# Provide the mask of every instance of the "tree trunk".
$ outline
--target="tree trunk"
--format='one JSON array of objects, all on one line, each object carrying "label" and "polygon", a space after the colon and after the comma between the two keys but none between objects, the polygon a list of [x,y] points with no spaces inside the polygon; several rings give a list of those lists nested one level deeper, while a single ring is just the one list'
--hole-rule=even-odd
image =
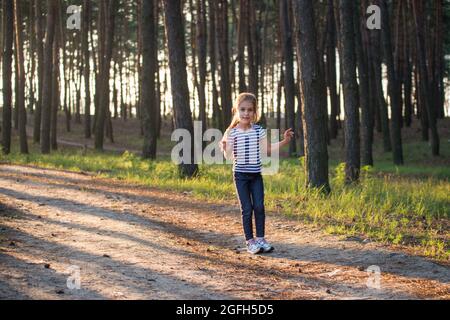
[{"label": "tree trunk", "polygon": [[198,91],[199,101],[199,117],[202,124],[202,130],[205,131],[207,127],[206,116],[206,97],[205,93],[206,81],[206,71],[207,73],[206,64],[207,41],[206,26],[206,7],[205,0],[197,0],[197,47],[196,45],[198,61],[199,81]]},{"label": "tree trunk", "polygon": [[383,142],[383,146],[384,152],[388,152],[392,151],[390,136],[389,121],[387,107],[386,102],[384,96],[382,82],[382,72],[381,68],[382,60],[381,56],[380,39],[380,30],[371,30],[371,43],[372,51],[371,49],[374,77],[375,84],[376,88],[377,102],[377,107],[376,109],[378,113],[377,117],[379,117],[382,132]]},{"label": "tree trunk", "polygon": [[35,100],[34,91],[35,93],[34,86],[34,81],[36,66],[35,51],[36,34],[35,36],[34,27],[35,23],[34,22],[35,17],[34,14],[34,2],[35,1],[31,0],[29,4],[29,28],[28,32],[29,32],[28,36],[29,42],[29,64],[28,62],[29,68],[28,76],[29,81],[28,96],[29,100],[28,101],[28,109],[30,113],[34,113]]},{"label": "tree trunk", "polygon": [[[355,41],[358,70],[359,80],[359,103],[360,101],[362,120],[361,118],[362,136],[362,165],[367,166],[365,165],[373,166],[372,143],[373,132],[372,119],[372,112],[370,99],[369,76],[367,56],[364,51],[361,30],[365,33],[364,26],[364,22],[360,18],[360,8],[356,7],[354,11],[355,33]],[[362,6],[363,10],[364,6]]]},{"label": "tree trunk", "polygon": [[255,4],[255,0],[248,0],[248,17],[249,23],[247,32],[248,36],[247,42],[248,46],[248,50],[249,80],[249,86],[248,90],[252,93],[258,98],[258,76],[259,56],[259,52],[258,47],[259,39],[257,31],[258,26],[257,25],[256,13]]},{"label": "tree trunk", "polygon": [[[283,59],[285,63],[284,76],[285,100],[285,107],[288,127],[292,128],[293,132],[296,132],[295,117],[295,87],[293,63],[293,54],[292,35],[291,22],[289,21],[288,0],[280,0],[280,14],[282,50]],[[292,156],[296,154],[296,141],[295,134],[289,145],[289,155]]]},{"label": "tree trunk", "polygon": [[316,34],[314,18],[313,1],[309,0],[295,0],[295,6],[294,13],[296,21],[296,29],[297,39],[296,43],[298,64],[301,71],[301,86],[303,106],[303,118],[305,141],[305,157],[306,183],[307,187],[320,188],[326,193],[330,192],[328,176],[328,156],[326,136],[326,107],[323,103],[323,78],[319,71],[319,65],[316,41]]},{"label": "tree trunk", "polygon": [[353,21],[354,17],[354,0],[340,0],[339,8],[340,12],[341,30],[341,61],[343,68],[343,89],[344,99],[345,121],[344,129],[345,149],[345,158],[346,162],[345,169],[345,177],[346,183],[358,182],[360,170],[360,150],[359,115],[359,109],[358,86],[356,79],[356,63],[354,33],[355,29]]},{"label": "tree trunk", "polygon": [[[217,30],[218,38],[219,49],[220,67],[220,89],[222,113],[223,114],[224,124],[228,125],[231,120],[231,85],[229,73],[230,68],[229,64],[228,33],[228,5],[226,0],[218,0],[217,7],[217,18],[218,26]],[[223,127],[219,129],[223,130]]]},{"label": "tree trunk", "polygon": [[237,58],[238,62],[239,84],[239,93],[247,91],[247,88],[245,76],[245,50],[246,40],[248,31],[248,0],[240,0],[239,3],[239,10],[238,31]]},{"label": "tree trunk", "polygon": [[[187,79],[184,28],[182,20],[182,16],[180,0],[164,0],[165,22],[169,56],[169,66],[171,74],[171,86],[174,116],[176,129],[186,129],[190,135],[190,139],[191,151],[194,151],[194,134],[192,121],[192,117],[189,105],[189,93]],[[194,162],[194,153],[189,154],[190,163],[183,163],[179,165],[179,170],[182,177],[192,177],[196,175],[198,171],[198,166]]]},{"label": "tree trunk", "polygon": [[439,156],[440,152],[440,145],[437,127],[436,113],[436,109],[431,102],[431,93],[429,79],[427,69],[426,55],[425,50],[423,30],[424,26],[424,2],[420,0],[416,0],[412,2],[413,4],[413,10],[416,29],[416,36],[418,60],[418,65],[420,81],[419,82],[422,100],[421,103],[425,110],[421,110],[428,115],[428,122],[431,134],[431,140],[432,156]]},{"label": "tree trunk", "polygon": [[339,104],[336,83],[337,79],[336,72],[336,32],[335,27],[336,23],[334,15],[334,7],[333,0],[328,0],[328,11],[327,15],[328,23],[327,33],[326,48],[326,59],[327,63],[326,67],[327,73],[327,82],[329,91],[330,101],[329,133],[329,139],[336,139],[338,132],[338,125],[337,121]]},{"label": "tree trunk", "polygon": [[12,66],[13,44],[14,16],[14,9],[12,1],[3,1],[2,6],[3,37],[2,72],[2,81],[3,89],[2,94],[3,98],[2,137],[2,149],[5,154],[9,154],[11,150],[11,136],[12,94]]},{"label": "tree trunk", "polygon": [[[71,121],[70,106],[68,96],[70,93],[71,88],[70,85],[71,82],[69,78],[70,74],[74,74],[73,61],[74,50],[72,46],[71,50],[70,66],[68,71],[66,65],[67,58],[66,51],[66,41],[65,26],[60,22],[59,29],[59,36],[58,40],[62,49],[62,63],[63,73],[64,93],[64,99],[63,108],[65,116],[66,129],[67,133],[71,131],[71,126],[70,119]],[[58,21],[63,21],[63,12],[60,7],[58,16],[60,20]],[[60,72],[55,70],[54,73],[57,77]],[[75,46],[75,42],[74,40],[73,46]]]},{"label": "tree trunk", "polygon": [[403,165],[403,154],[401,134],[401,87],[399,87],[400,83],[396,73],[393,54],[389,21],[389,14],[386,0],[379,0],[382,14],[382,35],[383,49],[388,76],[388,90],[390,98],[391,112],[391,139],[393,150],[393,160],[395,165]]},{"label": "tree trunk", "polygon": [[91,139],[91,115],[90,106],[91,102],[90,89],[90,62],[89,47],[88,38],[90,30],[90,11],[91,13],[90,5],[90,0],[83,0],[83,9],[82,36],[82,49],[84,56],[84,70],[83,68],[84,76],[85,99],[84,122],[84,135],[86,139]]},{"label": "tree trunk", "polygon": [[36,41],[36,45],[38,64],[38,100],[36,104],[34,116],[33,140],[36,144],[40,142],[41,122],[43,90],[44,57],[44,52],[43,39],[44,37],[42,28],[41,17],[41,12],[42,0],[35,0],[34,12],[35,16]]},{"label": "tree trunk", "polygon": [[412,54],[411,45],[411,37],[410,33],[409,22],[407,12],[407,8],[404,8],[403,21],[403,33],[405,36],[405,41],[403,49],[404,50],[403,54],[405,58],[403,68],[404,66],[404,101],[405,109],[404,122],[407,128],[411,126],[413,109],[412,100],[412,69],[411,52]]},{"label": "tree trunk", "polygon": [[212,85],[212,90],[211,97],[212,95],[213,117],[213,126],[216,128],[224,128],[223,122],[222,115],[218,101],[218,96],[216,78],[216,72],[217,68],[216,63],[216,19],[217,5],[215,0],[208,0],[209,12],[209,31],[208,35],[209,49],[211,81]]},{"label": "tree trunk", "polygon": [[109,89],[110,67],[113,47],[115,14],[117,10],[117,0],[101,1],[101,15],[103,19],[102,24],[104,28],[100,34],[99,38],[100,46],[99,63],[101,60],[101,65],[99,65],[99,78],[100,82],[98,95],[99,99],[99,112],[95,130],[95,148],[98,150],[103,150],[104,134],[105,122],[107,119],[109,112],[109,95],[110,91]]},{"label": "tree trunk", "polygon": [[143,90],[141,94],[142,102],[141,101],[142,111],[142,122],[144,133],[143,154],[143,158],[150,159],[156,159],[157,135],[157,121],[155,89],[155,75],[156,71],[155,58],[157,51],[155,45],[156,31],[154,22],[155,18],[154,13],[155,0],[142,0],[142,17],[141,21],[142,47],[143,62],[142,63],[142,83],[141,85]]},{"label": "tree trunk", "polygon": [[43,77],[42,100],[42,115],[41,138],[41,151],[44,155],[50,153],[50,136],[51,114],[51,104],[52,98],[51,94],[52,90],[52,72],[53,54],[54,28],[57,3],[53,0],[47,0],[47,7],[48,9],[46,25],[46,33],[44,51],[44,68]]},{"label": "tree trunk", "polygon": [[[51,127],[50,136],[51,146],[52,150],[57,150],[57,122],[58,124],[57,118],[59,103],[59,84],[58,80],[59,72],[59,44],[56,38],[53,44],[53,60],[52,67],[53,65],[52,72],[53,72],[52,79],[51,102]],[[58,4],[58,10],[60,10],[59,3]]]},{"label": "tree trunk", "polygon": [[16,60],[19,67],[17,71],[16,77],[18,77],[18,81],[19,87],[17,91],[18,95],[16,98],[18,102],[18,123],[20,146],[20,152],[23,154],[28,154],[28,147],[26,129],[26,120],[25,97],[25,81],[26,81],[24,65],[23,40],[22,25],[21,13],[21,9],[19,0],[14,0],[14,16],[16,51]]}]

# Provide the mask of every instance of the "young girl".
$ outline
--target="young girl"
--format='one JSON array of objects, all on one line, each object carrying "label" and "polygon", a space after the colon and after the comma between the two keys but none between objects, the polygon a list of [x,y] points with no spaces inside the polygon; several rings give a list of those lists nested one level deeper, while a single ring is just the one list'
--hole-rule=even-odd
[{"label": "young girl", "polygon": [[[266,148],[268,156],[273,151],[289,143],[294,133],[291,129],[286,130],[284,134],[284,138],[281,142],[274,144],[269,144],[267,139],[265,130],[260,126],[256,124],[259,120],[256,96],[250,93],[241,93],[237,98],[232,109],[233,118],[221,141],[224,154],[227,159],[233,159],[233,165],[234,181],[241,208],[243,228],[245,235],[247,247],[247,251],[254,254],[273,251],[274,247],[265,240],[265,217],[263,180],[261,174],[261,150]],[[254,212],[256,229],[256,240],[253,236],[252,216]]]}]

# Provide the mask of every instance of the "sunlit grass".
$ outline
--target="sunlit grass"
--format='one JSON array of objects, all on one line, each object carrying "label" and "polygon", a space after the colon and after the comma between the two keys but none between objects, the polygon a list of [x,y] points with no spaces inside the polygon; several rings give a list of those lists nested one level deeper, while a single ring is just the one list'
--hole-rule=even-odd
[{"label": "sunlit grass", "polygon": [[[384,241],[396,244],[405,244],[416,247],[425,255],[440,259],[448,259],[450,255],[449,245],[450,185],[448,181],[450,170],[447,166],[434,166],[430,169],[413,163],[400,168],[391,165],[389,156],[376,163],[376,169],[366,167],[362,169],[360,184],[349,186],[344,185],[344,164],[331,163],[330,172],[332,193],[327,196],[313,190],[308,190],[304,187],[305,175],[300,159],[291,159],[281,161],[279,174],[264,177],[266,206],[271,212],[278,212],[321,227],[331,233],[345,235],[357,235],[379,241]],[[1,155],[0,161],[19,164],[31,164],[39,166],[77,171],[95,172],[102,176],[116,178],[166,190],[191,192],[198,199],[213,201],[236,201],[230,165],[200,165],[200,175],[193,179],[179,179],[177,168],[167,157],[156,161],[143,160],[139,156],[126,152],[121,155],[109,153],[99,153],[89,150],[84,154],[78,149],[63,149],[50,155],[42,155],[35,150],[29,155],[21,155],[14,151],[10,156]]]}]

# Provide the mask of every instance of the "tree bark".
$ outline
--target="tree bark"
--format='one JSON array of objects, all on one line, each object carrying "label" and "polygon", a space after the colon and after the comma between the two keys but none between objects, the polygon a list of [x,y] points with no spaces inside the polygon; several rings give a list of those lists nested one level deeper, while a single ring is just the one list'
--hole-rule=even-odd
[{"label": "tree bark", "polygon": [[206,26],[206,7],[205,0],[197,0],[197,45],[196,45],[198,61],[199,81],[198,85],[199,107],[199,117],[202,124],[202,130],[205,131],[207,127],[206,116],[206,97],[205,93],[206,81],[206,74],[207,70],[206,65],[207,41]]},{"label": "tree bark", "polygon": [[[171,86],[174,116],[176,129],[186,129],[190,135],[191,152],[194,150],[194,139],[192,117],[189,105],[189,93],[187,79],[184,28],[182,21],[181,5],[180,0],[164,0],[165,22],[169,56],[169,65],[171,76]],[[182,177],[192,177],[196,175],[198,171],[198,166],[194,162],[194,153],[189,154],[190,163],[183,163],[179,165],[179,172]]]},{"label": "tree bark", "polygon": [[316,35],[313,6],[313,1],[309,0],[295,0],[295,7],[294,12],[296,23],[296,31],[297,39],[296,43],[298,64],[301,71],[301,84],[303,107],[303,118],[305,141],[305,159],[306,181],[307,187],[320,188],[326,193],[330,192],[330,187],[328,177],[328,156],[326,136],[326,106],[323,105],[323,77],[319,71],[319,65],[316,41]]},{"label": "tree bark", "polygon": [[16,55],[15,55],[18,67],[16,77],[18,78],[18,82],[19,86],[17,91],[18,95],[16,98],[18,102],[18,123],[20,146],[20,152],[23,154],[28,154],[28,146],[26,130],[26,120],[25,97],[25,83],[26,81],[24,65],[23,40],[22,24],[21,13],[21,9],[19,0],[14,0],[14,16],[16,51]]},{"label": "tree bark", "polygon": [[115,24],[115,16],[117,8],[117,0],[106,0],[101,3],[101,10],[103,13],[103,20],[104,30],[100,33],[99,42],[103,48],[99,51],[103,54],[99,55],[99,59],[102,63],[99,67],[99,76],[100,82],[98,95],[99,97],[99,112],[95,130],[95,149],[99,150],[103,150],[104,134],[105,122],[107,119],[109,112],[109,89],[110,67],[112,55],[113,44]]},{"label": "tree bark", "polygon": [[155,58],[157,51],[155,45],[156,30],[154,21],[155,19],[154,12],[155,0],[142,0],[142,17],[141,21],[142,43],[142,54],[143,58],[142,67],[142,83],[141,85],[143,90],[141,94],[142,122],[144,133],[143,154],[143,158],[148,159],[156,159],[157,135],[157,121],[155,89],[155,72],[156,74]]},{"label": "tree bark", "polygon": [[52,73],[53,53],[54,29],[57,3],[53,0],[47,0],[47,7],[48,9],[46,25],[46,33],[44,51],[44,68],[43,77],[42,100],[42,115],[41,138],[41,151],[44,155],[50,153],[50,136],[51,114],[51,104],[52,98],[51,94],[52,84]]},{"label": "tree bark", "polygon": [[[365,53],[363,46],[362,34],[361,30],[362,28],[364,33],[364,24],[363,19],[360,19],[360,8],[356,7],[354,11],[355,33],[355,41],[357,62],[359,79],[359,100],[361,108],[361,112],[362,118],[361,117],[362,137],[362,165],[367,166],[365,165],[373,166],[373,160],[372,147],[373,139],[372,112],[370,99],[369,76],[367,56]],[[363,5],[361,9],[365,9]]]},{"label": "tree bark", "polygon": [[218,101],[218,97],[216,77],[216,72],[217,68],[216,63],[216,15],[217,9],[215,0],[208,0],[209,12],[209,30],[208,37],[209,47],[210,67],[212,90],[211,97],[212,95],[213,117],[213,126],[216,128],[224,128],[222,115]]},{"label": "tree bark", "polygon": [[374,76],[374,80],[376,89],[377,101],[377,107],[376,109],[378,113],[379,121],[381,127],[383,140],[383,148],[384,152],[388,152],[392,151],[392,147],[390,137],[389,121],[387,107],[386,102],[384,96],[382,82],[382,72],[381,67],[382,63],[380,43],[380,30],[371,30],[371,45],[372,49],[371,51]]},{"label": "tree bark", "polygon": [[3,89],[2,94],[3,98],[2,137],[2,149],[5,154],[9,154],[11,150],[11,140],[12,96],[12,66],[13,44],[14,16],[13,1],[3,1],[2,5],[3,35],[2,74],[2,81]]},{"label": "tree bark", "polygon": [[427,70],[427,66],[423,32],[424,24],[424,2],[420,0],[413,0],[413,11],[416,30],[416,36],[418,60],[418,66],[420,79],[419,83],[422,99],[421,103],[424,108],[423,112],[427,114],[428,118],[428,122],[431,134],[431,147],[433,156],[439,156],[440,152],[440,145],[439,136],[437,128],[436,109],[431,102],[431,96],[432,92],[430,89],[430,84]]},{"label": "tree bark", "polygon": [[[218,37],[220,65],[220,85],[221,105],[224,122],[227,126],[231,120],[231,104],[232,106],[231,96],[230,67],[228,43],[228,7],[227,0],[218,0],[217,5]],[[224,130],[223,126],[219,129]]]},{"label": "tree bark", "polygon": [[36,144],[40,142],[41,122],[42,109],[43,87],[44,59],[43,33],[41,19],[41,12],[42,0],[35,0],[34,12],[35,16],[35,23],[36,45],[38,64],[37,68],[38,72],[38,100],[36,104],[34,115],[33,140]]},{"label": "tree bark", "polygon": [[391,141],[393,149],[393,160],[395,165],[403,165],[404,161],[403,158],[403,154],[401,132],[401,87],[399,87],[399,80],[396,73],[394,61],[389,20],[389,14],[386,0],[379,0],[379,4],[381,8],[382,24],[382,36],[384,59],[387,67],[388,79],[388,91],[390,99],[391,111]]},{"label": "tree bark", "polygon": [[[285,63],[284,74],[285,102],[286,103],[285,107],[288,127],[292,128],[293,132],[296,132],[295,117],[295,83],[294,79],[293,56],[292,31],[289,19],[288,4],[288,0],[280,0],[280,17],[281,29],[282,51],[283,59]],[[289,145],[289,155],[292,156],[296,154],[296,141],[295,134]]]},{"label": "tree bark", "polygon": [[341,26],[341,61],[343,68],[343,89],[344,99],[345,121],[344,129],[345,149],[345,158],[346,162],[345,169],[345,179],[346,183],[352,183],[358,181],[360,172],[360,148],[359,115],[359,108],[358,85],[356,79],[356,63],[354,33],[355,28],[353,23],[354,15],[354,0],[340,0],[339,6]]},{"label": "tree bark", "polygon": [[239,10],[238,31],[237,58],[238,62],[239,84],[239,92],[246,92],[247,88],[245,76],[245,52],[246,40],[248,31],[248,0],[240,0],[239,3]]},{"label": "tree bark", "polygon": [[336,72],[336,29],[335,27],[336,23],[334,15],[334,0],[328,0],[328,11],[327,16],[328,22],[326,46],[326,59],[327,63],[326,67],[327,73],[327,82],[329,91],[330,101],[329,133],[329,139],[336,139],[338,132],[338,125],[337,121],[339,105],[338,96],[336,84],[337,79]]},{"label": "tree bark", "polygon": [[90,62],[89,47],[88,38],[90,30],[90,11],[91,13],[90,4],[90,0],[83,0],[83,7],[84,9],[82,13],[83,14],[82,31],[82,47],[84,58],[84,67],[83,71],[84,75],[85,100],[84,121],[84,135],[86,139],[91,139],[91,111],[90,107],[91,103],[90,88]]}]

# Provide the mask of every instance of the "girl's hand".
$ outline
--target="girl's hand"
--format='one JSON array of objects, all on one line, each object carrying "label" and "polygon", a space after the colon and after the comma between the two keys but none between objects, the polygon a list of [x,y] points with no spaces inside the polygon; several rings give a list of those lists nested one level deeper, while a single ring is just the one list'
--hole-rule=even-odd
[{"label": "girl's hand", "polygon": [[226,149],[226,147],[227,143],[226,140],[221,140],[220,142],[220,146],[222,150],[223,151],[227,150]]},{"label": "girl's hand", "polygon": [[284,141],[289,142],[290,142],[294,135],[294,133],[292,129],[290,128],[284,132]]}]

